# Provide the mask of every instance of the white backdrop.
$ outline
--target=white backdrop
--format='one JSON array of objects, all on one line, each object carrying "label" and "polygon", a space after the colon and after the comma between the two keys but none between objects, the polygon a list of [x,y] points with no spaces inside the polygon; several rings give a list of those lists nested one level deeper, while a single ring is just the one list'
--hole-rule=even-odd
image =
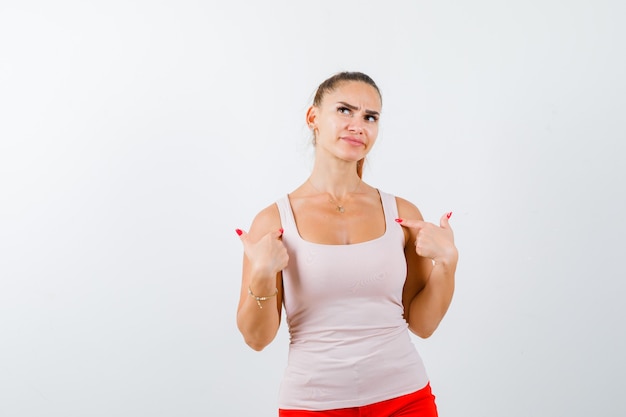
[{"label": "white backdrop", "polygon": [[169,416],[272,416],[289,343],[284,326],[275,342],[259,354],[246,347],[235,325],[242,252],[234,228],[248,228],[255,214],[306,179],[313,159],[303,115],[319,82],[339,70],[360,70],[372,76],[382,89],[384,106],[380,137],[364,173],[366,182],[415,202],[431,222],[450,209],[461,256],[453,305],[434,337],[414,340],[426,363],[442,417],[624,416],[623,385],[625,372],[623,237],[626,231],[625,176],[618,142],[626,140],[626,34],[623,1],[321,1],[305,3],[290,1],[1,1],[0,6],[0,417]]}]

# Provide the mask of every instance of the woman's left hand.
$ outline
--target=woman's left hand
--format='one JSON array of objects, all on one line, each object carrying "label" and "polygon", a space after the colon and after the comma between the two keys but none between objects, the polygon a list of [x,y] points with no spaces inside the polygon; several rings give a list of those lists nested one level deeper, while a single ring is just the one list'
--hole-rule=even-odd
[{"label": "woman's left hand", "polygon": [[458,256],[458,252],[454,244],[454,235],[449,223],[449,219],[452,213],[450,212],[445,214],[441,217],[439,226],[422,220],[413,220],[400,218],[396,220],[400,225],[409,229],[411,237],[415,243],[415,248],[416,252],[419,256],[432,259],[437,263],[441,263],[445,264],[456,263]]}]

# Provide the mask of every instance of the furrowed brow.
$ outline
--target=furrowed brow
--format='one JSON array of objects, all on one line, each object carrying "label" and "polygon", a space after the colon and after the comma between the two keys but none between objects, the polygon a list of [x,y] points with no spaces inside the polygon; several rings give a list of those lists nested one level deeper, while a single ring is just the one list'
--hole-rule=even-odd
[{"label": "furrowed brow", "polygon": [[340,102],[337,103],[340,104],[350,109],[351,110],[359,110],[359,107],[355,106],[345,102],[340,101]]},{"label": "furrowed brow", "polygon": [[[361,109],[358,107],[345,102],[340,101],[340,102],[337,103],[340,104],[350,109],[355,111]],[[376,111],[367,109],[366,108],[365,113],[369,115],[374,115],[378,116],[380,113]]]}]

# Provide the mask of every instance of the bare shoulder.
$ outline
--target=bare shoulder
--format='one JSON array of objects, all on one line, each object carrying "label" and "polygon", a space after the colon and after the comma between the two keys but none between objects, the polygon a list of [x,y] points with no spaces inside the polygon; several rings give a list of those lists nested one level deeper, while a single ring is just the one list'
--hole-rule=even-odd
[{"label": "bare shoulder", "polygon": [[280,214],[276,203],[273,203],[260,211],[255,217],[250,228],[249,234],[253,239],[257,239],[271,231],[275,231],[281,228]]},{"label": "bare shoulder", "polygon": [[406,219],[423,220],[423,216],[417,206],[405,199],[397,196],[395,196],[398,209],[398,213],[399,217]]}]

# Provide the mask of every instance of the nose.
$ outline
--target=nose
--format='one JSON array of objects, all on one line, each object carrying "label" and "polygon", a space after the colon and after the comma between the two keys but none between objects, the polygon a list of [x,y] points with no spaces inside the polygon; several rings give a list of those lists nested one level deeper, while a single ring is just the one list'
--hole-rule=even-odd
[{"label": "nose", "polygon": [[364,129],[363,127],[364,121],[359,118],[352,118],[350,124],[348,127],[348,129],[351,133],[362,134]]}]

